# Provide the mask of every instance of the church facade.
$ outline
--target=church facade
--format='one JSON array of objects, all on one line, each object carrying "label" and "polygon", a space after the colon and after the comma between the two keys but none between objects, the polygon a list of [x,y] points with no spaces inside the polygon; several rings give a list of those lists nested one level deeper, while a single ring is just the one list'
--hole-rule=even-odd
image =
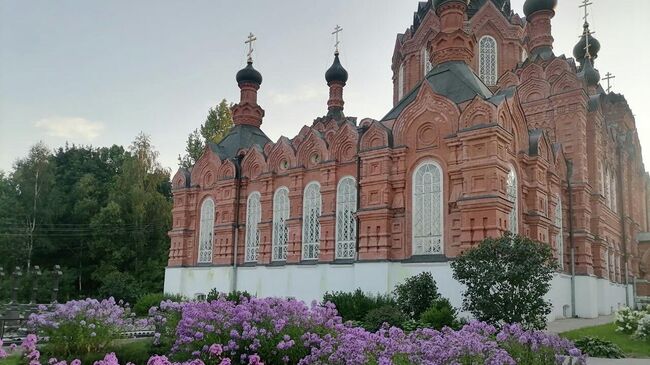
[{"label": "church facade", "polygon": [[644,276],[637,237],[648,230],[648,178],[644,167],[634,117],[624,97],[604,90],[595,63],[600,46],[585,22],[583,35],[570,58],[554,54],[551,24],[557,0],[526,0],[523,19],[511,10],[509,0],[431,0],[419,3],[412,26],[397,36],[392,64],[395,105],[381,120],[351,118],[345,115],[343,91],[349,76],[337,56],[325,77],[330,90],[327,114],[301,129],[296,136],[272,141],[261,130],[264,111],[256,102],[263,76],[249,64],[236,75],[242,99],[233,109],[234,128],[219,144],[209,144],[193,168],[179,170],[172,180],[174,199],[171,245],[164,290],[192,297],[204,295],[213,288],[222,291],[245,290],[260,296],[291,296],[306,300],[320,299],[327,290],[386,292],[407,277],[423,271],[431,271],[443,295],[460,307],[463,289],[453,278],[449,262],[487,237],[496,237],[510,231],[552,246],[560,267],[548,297],[554,305],[550,320],[567,316],[596,317],[630,303],[634,295],[633,280]]}]

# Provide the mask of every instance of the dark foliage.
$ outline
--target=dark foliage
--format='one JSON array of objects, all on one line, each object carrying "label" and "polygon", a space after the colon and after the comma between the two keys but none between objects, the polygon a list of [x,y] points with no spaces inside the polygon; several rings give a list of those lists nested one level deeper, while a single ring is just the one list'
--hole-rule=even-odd
[{"label": "dark foliage", "polygon": [[373,309],[367,313],[362,322],[365,329],[373,332],[379,330],[384,323],[396,327],[403,328],[404,324],[408,319],[407,315],[402,312],[399,308],[391,305],[387,305]]},{"label": "dark foliage", "polygon": [[617,359],[626,357],[619,346],[610,341],[594,337],[584,337],[574,342],[575,346],[584,353],[592,357],[605,358],[612,358]]},{"label": "dark foliage", "polygon": [[244,298],[249,299],[253,296],[246,291],[234,291],[229,293],[225,293],[219,292],[215,287],[206,295],[206,301],[211,301],[216,300],[224,296],[226,300],[239,304]]},{"label": "dark foliage", "polygon": [[133,311],[140,317],[144,317],[148,316],[150,307],[158,307],[162,301],[165,301],[169,300],[173,302],[180,302],[186,300],[182,295],[167,294],[159,293],[150,293],[142,296],[138,299],[133,307]]},{"label": "dark foliage", "polygon": [[551,304],[543,298],[550,289],[552,277],[558,266],[549,245],[538,243],[524,237],[508,234],[498,239],[487,238],[477,247],[463,254],[451,263],[454,273],[454,278],[467,287],[464,296],[464,308],[472,313],[477,319],[494,324],[507,323],[519,323],[528,328],[542,329],[546,327],[546,318],[551,310]]},{"label": "dark foliage", "polygon": [[424,312],[420,317],[420,323],[427,327],[439,330],[445,327],[457,328],[459,323],[457,319],[457,311],[446,298],[440,298],[435,300],[431,307]]},{"label": "dark foliage", "polygon": [[360,288],[352,292],[338,292],[326,293],[323,298],[323,303],[332,302],[335,306],[340,316],[346,321],[363,321],[367,314],[372,310],[386,306],[396,306],[396,301],[389,295],[372,295],[364,293]]},{"label": "dark foliage", "polygon": [[398,306],[402,312],[407,314],[411,319],[418,320],[423,313],[432,306],[435,301],[440,298],[436,284],[430,272],[425,272],[409,278],[403,283],[396,286],[393,292]]}]

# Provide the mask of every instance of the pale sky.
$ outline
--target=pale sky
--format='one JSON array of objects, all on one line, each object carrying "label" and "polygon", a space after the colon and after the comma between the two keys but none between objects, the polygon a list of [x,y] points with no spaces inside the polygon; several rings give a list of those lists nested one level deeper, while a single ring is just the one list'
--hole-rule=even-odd
[{"label": "pale sky", "polygon": [[[392,107],[391,59],[396,35],[410,26],[418,0],[195,0],[191,1],[145,0],[90,1],[86,0],[0,0],[0,170],[8,171],[16,159],[25,156],[30,146],[40,140],[54,148],[66,142],[99,146],[128,145],[141,130],[150,135],[165,167],[176,170],[178,154],[183,154],[187,135],[204,121],[208,110],[223,98],[236,102],[240,98],[234,76],[245,64],[245,38],[251,31],[258,37],[255,66],[265,77],[259,93],[259,103],[267,112],[261,127],[274,142],[282,135],[293,138],[302,126],[325,114],[328,93],[323,74],[331,63],[334,39],[331,33],[336,24],[343,26],[341,58],[350,76],[345,92],[346,115],[379,119]],[[650,66],[647,36],[650,32],[650,0],[593,0],[590,23],[602,45],[596,65],[603,76],[607,71],[615,74],[614,91],[624,94],[634,112],[646,162],[650,163],[650,112],[647,89],[650,85]],[[569,56],[581,33],[582,21],[579,0],[560,0],[553,26],[555,53]],[[512,0],[513,9],[522,15],[523,0]]]}]

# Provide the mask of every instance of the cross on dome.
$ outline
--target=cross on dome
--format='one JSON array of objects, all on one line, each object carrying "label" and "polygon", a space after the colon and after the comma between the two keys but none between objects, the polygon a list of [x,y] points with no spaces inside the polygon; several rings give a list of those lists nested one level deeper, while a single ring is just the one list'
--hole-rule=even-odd
[{"label": "cross on dome", "polygon": [[343,28],[338,25],[337,24],[333,33],[332,31],[333,36],[334,34],[336,38],[335,47],[335,54],[338,55],[339,53],[339,44],[340,46],[339,33],[343,32]]},{"label": "cross on dome", "polygon": [[612,89],[610,81],[611,80],[617,77],[615,76],[609,72],[608,72],[603,79],[607,81],[607,90],[606,88],[607,93],[610,93],[611,89]]},{"label": "cross on dome", "polygon": [[257,39],[255,35],[251,32],[244,43],[248,45],[249,49],[248,53],[247,54],[247,58],[248,62],[252,62],[252,56],[254,49],[254,43]]}]

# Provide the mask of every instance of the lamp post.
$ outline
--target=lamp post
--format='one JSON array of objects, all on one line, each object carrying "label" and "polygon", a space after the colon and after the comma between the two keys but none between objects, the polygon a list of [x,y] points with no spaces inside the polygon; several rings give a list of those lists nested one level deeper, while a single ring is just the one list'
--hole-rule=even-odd
[{"label": "lamp post", "polygon": [[59,290],[59,284],[61,276],[62,276],[62,272],[59,265],[55,265],[52,273],[53,277],[52,295],[51,300],[53,304],[57,303],[57,299]]}]

